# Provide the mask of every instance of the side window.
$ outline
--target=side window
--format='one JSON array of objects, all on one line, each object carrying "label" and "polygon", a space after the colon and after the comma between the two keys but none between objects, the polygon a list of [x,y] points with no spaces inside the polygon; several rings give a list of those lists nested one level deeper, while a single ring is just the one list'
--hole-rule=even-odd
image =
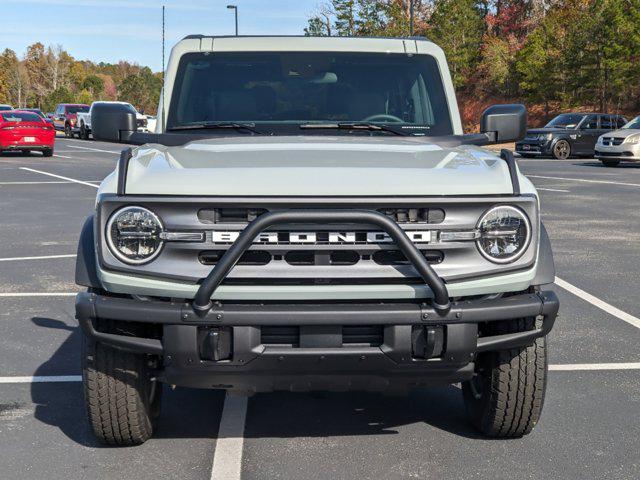
[{"label": "side window", "polygon": [[588,117],[587,118],[582,125],[582,128],[589,129],[597,129],[598,127],[598,118],[596,115],[592,115]]},{"label": "side window", "polygon": [[601,129],[605,129],[610,130],[617,128],[616,127],[614,120],[615,119],[608,115],[602,115],[601,118]]},{"label": "side window", "polygon": [[62,106],[58,105],[55,112],[55,115],[61,115],[62,111]]}]

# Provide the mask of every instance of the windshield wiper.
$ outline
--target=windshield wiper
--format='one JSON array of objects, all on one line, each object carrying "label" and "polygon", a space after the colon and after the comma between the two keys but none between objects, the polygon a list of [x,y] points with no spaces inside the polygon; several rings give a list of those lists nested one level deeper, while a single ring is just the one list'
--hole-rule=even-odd
[{"label": "windshield wiper", "polygon": [[328,129],[353,130],[382,131],[392,133],[396,135],[405,136],[409,135],[409,134],[389,126],[364,122],[343,122],[339,123],[308,123],[300,125],[300,129]]},{"label": "windshield wiper", "polygon": [[167,131],[194,130],[207,130],[224,129],[245,130],[259,135],[264,134],[255,128],[255,123],[224,122],[202,122],[198,123],[180,125],[168,128]]}]

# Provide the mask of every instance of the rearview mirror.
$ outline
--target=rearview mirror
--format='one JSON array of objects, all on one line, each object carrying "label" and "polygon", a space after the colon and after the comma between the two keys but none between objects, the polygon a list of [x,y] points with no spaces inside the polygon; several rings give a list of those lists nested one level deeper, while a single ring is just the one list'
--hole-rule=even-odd
[{"label": "rearview mirror", "polygon": [[504,104],[500,105],[494,105],[488,108],[482,113],[480,131],[486,135],[490,143],[505,143],[517,141],[523,139],[526,133],[527,119],[527,114],[525,106],[520,104]]}]

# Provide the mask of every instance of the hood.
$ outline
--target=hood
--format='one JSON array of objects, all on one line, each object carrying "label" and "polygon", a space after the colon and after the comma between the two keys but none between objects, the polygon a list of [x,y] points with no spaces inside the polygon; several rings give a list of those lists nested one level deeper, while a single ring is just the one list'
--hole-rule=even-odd
[{"label": "hood", "polygon": [[630,136],[640,134],[640,129],[620,129],[613,131],[607,132],[601,135],[601,137],[609,137],[626,138]]},{"label": "hood", "polygon": [[549,127],[540,127],[542,128],[528,129],[526,133],[527,135],[532,134],[556,133],[559,133],[568,131],[569,129],[565,128]]},{"label": "hood", "polygon": [[343,196],[472,195],[511,194],[512,188],[507,163],[490,153],[477,147],[444,148],[427,142],[425,138],[353,137],[300,136],[296,137],[243,137],[197,140],[180,147],[149,145],[137,148],[129,164],[126,186],[127,193],[136,194],[246,196]]}]

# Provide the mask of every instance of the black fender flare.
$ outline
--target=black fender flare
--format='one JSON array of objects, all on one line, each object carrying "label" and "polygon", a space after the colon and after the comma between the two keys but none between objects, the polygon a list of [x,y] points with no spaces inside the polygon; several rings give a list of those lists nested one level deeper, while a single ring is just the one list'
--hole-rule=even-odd
[{"label": "black fender flare", "polygon": [[555,282],[555,264],[550,240],[545,226],[541,222],[540,227],[540,239],[538,256],[536,274],[532,283],[535,286],[551,284]]},{"label": "black fender flare", "polygon": [[76,262],[75,277],[75,284],[91,288],[102,289],[103,287],[98,277],[96,261],[96,247],[94,229],[94,215],[90,215],[86,220],[82,228],[78,246]]}]

